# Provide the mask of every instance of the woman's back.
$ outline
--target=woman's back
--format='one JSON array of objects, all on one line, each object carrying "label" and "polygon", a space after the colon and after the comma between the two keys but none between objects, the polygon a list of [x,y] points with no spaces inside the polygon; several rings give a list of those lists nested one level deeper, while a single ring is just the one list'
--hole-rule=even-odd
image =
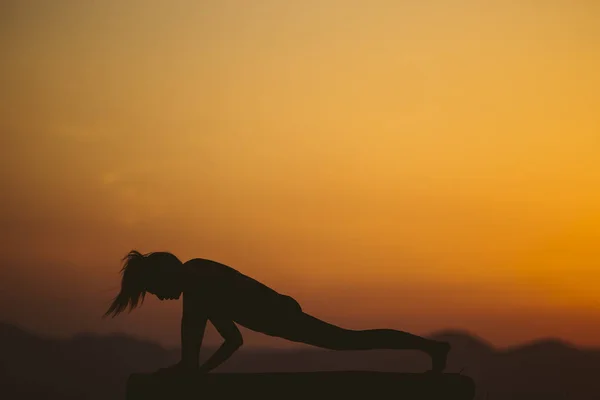
[{"label": "woman's back", "polygon": [[192,290],[209,308],[218,312],[224,312],[235,318],[240,313],[245,314],[249,312],[260,313],[262,308],[269,308],[276,307],[289,301],[289,297],[279,293],[260,282],[243,274],[231,267],[208,259],[196,258],[188,261],[184,264],[191,273],[191,284]]}]

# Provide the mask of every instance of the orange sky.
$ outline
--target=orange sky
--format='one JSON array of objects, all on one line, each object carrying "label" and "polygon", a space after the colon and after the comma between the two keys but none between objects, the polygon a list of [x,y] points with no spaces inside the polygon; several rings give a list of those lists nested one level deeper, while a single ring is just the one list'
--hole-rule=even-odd
[{"label": "orange sky", "polygon": [[[204,257],[222,261],[298,299],[309,313],[352,328],[392,327],[422,334],[445,328],[466,329],[500,346],[555,335],[579,344],[600,345],[600,270],[597,265],[600,234],[600,30],[600,3],[591,0],[503,1],[484,2],[463,0],[395,1],[112,1],[94,2],[57,0],[2,2],[0,29],[0,212],[1,236],[0,317],[51,334],[122,331],[177,345],[179,304],[150,300],[133,314],[106,321],[99,319],[117,289],[120,258],[133,247],[144,252],[169,249],[181,258]],[[255,336],[250,343],[263,343],[266,338]]]}]

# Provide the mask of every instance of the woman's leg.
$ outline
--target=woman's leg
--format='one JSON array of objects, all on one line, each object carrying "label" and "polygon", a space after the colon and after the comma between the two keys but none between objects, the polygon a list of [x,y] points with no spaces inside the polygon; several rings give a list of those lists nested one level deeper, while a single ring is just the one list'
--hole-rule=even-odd
[{"label": "woman's leg", "polygon": [[407,350],[411,349],[423,351],[432,358],[432,369],[440,372],[445,368],[447,354],[450,348],[449,344],[428,339],[402,331],[389,329],[349,330],[323,321],[303,312],[287,314],[286,318],[278,320],[277,336],[293,341],[333,350],[362,350],[385,349]]}]

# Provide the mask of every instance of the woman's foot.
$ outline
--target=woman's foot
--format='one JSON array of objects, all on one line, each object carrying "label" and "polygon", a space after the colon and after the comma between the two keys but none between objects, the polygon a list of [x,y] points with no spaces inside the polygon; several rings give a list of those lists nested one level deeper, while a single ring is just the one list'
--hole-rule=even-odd
[{"label": "woman's foot", "polygon": [[428,354],[430,355],[432,362],[432,369],[428,372],[440,373],[444,371],[446,367],[447,357],[449,351],[451,347],[449,343],[445,342],[434,342]]}]

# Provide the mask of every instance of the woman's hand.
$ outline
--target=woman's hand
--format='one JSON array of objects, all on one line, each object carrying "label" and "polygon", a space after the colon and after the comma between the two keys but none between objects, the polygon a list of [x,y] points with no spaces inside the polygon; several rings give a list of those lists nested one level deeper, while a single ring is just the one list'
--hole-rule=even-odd
[{"label": "woman's hand", "polygon": [[163,376],[187,376],[197,374],[201,372],[199,367],[195,366],[191,366],[187,365],[182,362],[173,365],[165,368],[162,368],[155,372],[156,375]]}]

